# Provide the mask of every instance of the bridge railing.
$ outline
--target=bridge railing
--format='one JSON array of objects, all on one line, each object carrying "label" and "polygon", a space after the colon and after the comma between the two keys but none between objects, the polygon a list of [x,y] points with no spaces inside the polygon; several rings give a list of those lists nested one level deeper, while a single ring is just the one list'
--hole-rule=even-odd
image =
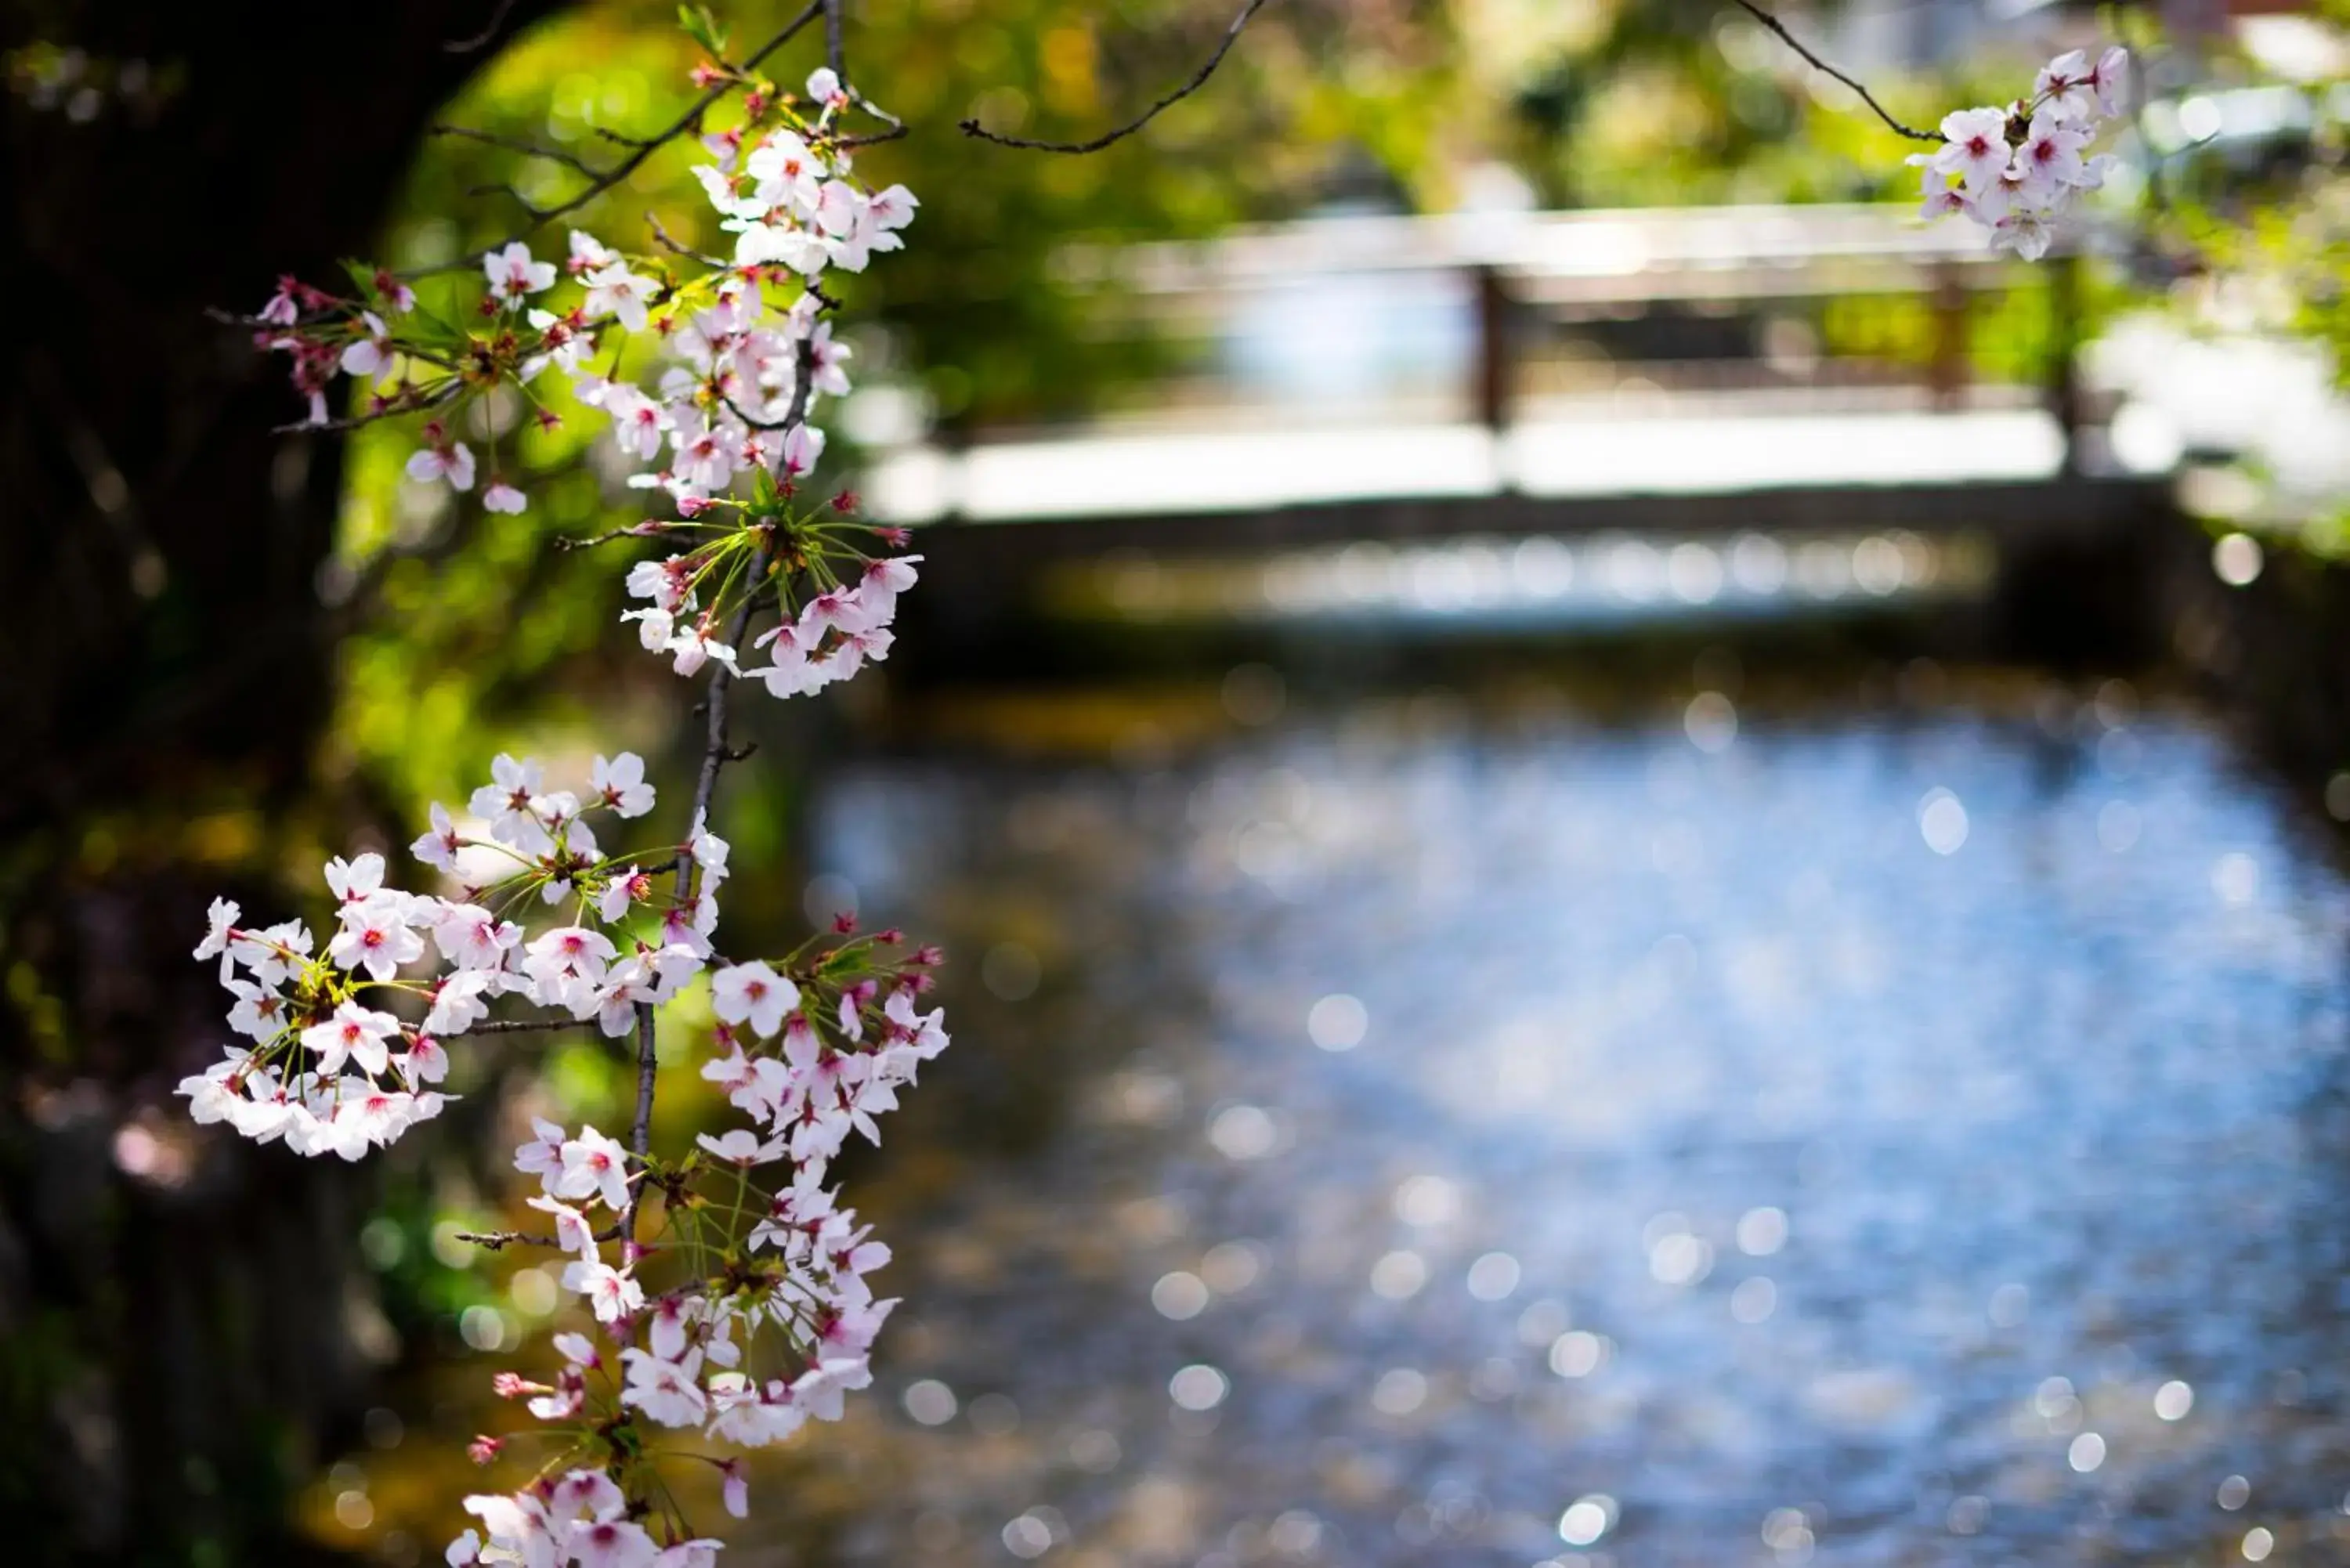
[{"label": "bridge railing", "polygon": [[[1063,260],[1072,282],[1114,286],[1150,330],[1220,340],[1228,380],[1284,382],[1262,373],[1278,337],[1327,310],[1333,288],[1357,290],[1365,316],[1419,321],[1417,371],[1420,383],[1450,375],[1457,404],[1496,431],[1514,422],[1526,392],[1530,360],[1548,343],[1595,333],[1638,339],[1639,323],[1664,317],[1699,323],[1799,311],[1833,300],[1924,298],[1932,315],[1928,362],[1909,381],[1940,405],[1955,406],[1973,389],[1970,323],[1979,299],[2016,286],[2022,272],[1968,224],[1920,223],[1907,208],[1856,203],[1434,215],[1336,215],[1245,230],[1206,242],[1073,249]],[[2061,323],[2042,396],[2071,437],[2081,413],[2070,379],[2069,327]],[[1747,378],[1754,388],[1834,384],[1830,360],[1800,349]],[[2051,260],[2057,308],[2070,309],[2074,258]],[[1715,366],[1739,359],[1721,351],[1735,330],[1714,334]],[[1338,344],[1340,359],[1360,362],[1366,349],[1360,341]],[[1648,358],[1634,352],[1614,368],[1637,370]],[[1317,387],[1311,375],[1289,380],[1309,394]],[[1291,351],[1309,356],[1327,348],[1311,341]]]}]

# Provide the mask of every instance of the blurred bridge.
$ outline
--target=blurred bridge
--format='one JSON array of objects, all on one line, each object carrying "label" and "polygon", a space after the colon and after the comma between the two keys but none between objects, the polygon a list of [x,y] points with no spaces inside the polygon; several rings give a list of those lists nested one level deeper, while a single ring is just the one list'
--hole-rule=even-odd
[{"label": "blurred bridge", "polygon": [[[1303,615],[1374,609],[1535,616],[1591,609],[1590,595],[1662,607],[1785,593],[1807,543],[1886,541],[1878,569],[1813,566],[1821,592],[1908,591],[1970,576],[1940,564],[1943,545],[1962,535],[1977,559],[2042,545],[2086,546],[2163,504],[2175,452],[2109,425],[2074,376],[2074,258],[2059,256],[2030,271],[1989,252],[1980,232],[1873,205],[1318,218],[1201,244],[1079,250],[1065,260],[1071,281],[1117,302],[1116,330],[1173,345],[1185,369],[1153,385],[1149,405],[1073,430],[983,433],[955,446],[915,441],[883,452],[866,478],[878,514],[909,523],[1019,525],[934,529],[924,548],[952,556],[959,578],[1015,593],[1042,582],[1062,606],[1133,614]],[[2028,288],[2043,302],[2039,373],[2001,382],[1976,374],[1971,342],[1987,309],[2014,315]],[[1210,587],[1199,569],[1243,558],[1262,581]],[[1470,556],[1429,556],[1440,541],[1471,542]],[[1887,351],[1836,351],[1877,331]],[[1597,549],[1575,587],[1574,550]]]}]

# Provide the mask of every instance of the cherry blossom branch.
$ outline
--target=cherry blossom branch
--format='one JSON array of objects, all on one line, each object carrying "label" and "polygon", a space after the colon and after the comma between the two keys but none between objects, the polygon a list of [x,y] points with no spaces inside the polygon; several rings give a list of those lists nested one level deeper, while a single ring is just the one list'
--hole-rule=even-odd
[{"label": "cherry blossom branch", "polygon": [[[501,1231],[487,1232],[458,1231],[455,1239],[494,1252],[507,1246],[532,1246],[555,1249],[564,1245],[558,1237],[517,1231]],[[616,1223],[592,1234],[592,1239],[600,1243],[620,1239],[623,1227]]]},{"label": "cherry blossom branch", "polygon": [[[842,1414],[841,1395],[870,1382],[867,1354],[889,1311],[864,1282],[889,1255],[825,1184],[827,1166],[949,1042],[937,1012],[919,1009],[941,955],[844,921],[775,961],[727,959],[713,941],[729,847],[710,827],[722,771],[754,750],[727,743],[733,687],[745,677],[777,699],[811,694],[888,657],[899,595],[916,585],[920,556],[868,553],[851,536],[858,528],[901,553],[903,531],[855,522],[847,491],[823,506],[795,493],[825,445],[808,418],[819,396],[847,396],[852,345],[835,341],[818,272],[894,249],[920,203],[902,185],[876,192],[853,180],[838,117],[861,106],[889,137],[905,130],[838,74],[845,0],[807,0],[807,9],[743,66],[730,65],[706,11],[683,18],[704,49],[701,102],[658,136],[607,138],[629,152],[613,165],[498,132],[441,130],[583,174],[590,188],[548,206],[499,186],[538,226],[611,189],[731,89],[743,97],[744,124],[710,140],[719,162],[697,170],[720,213],[745,218],[734,264],[692,253],[647,217],[660,246],[709,274],[629,256],[575,229],[565,262],[536,259],[519,237],[482,256],[481,330],[452,335],[395,273],[353,268],[355,292],[334,294],[289,276],[247,326],[260,347],[286,354],[313,428],[329,425],[329,394],[399,383],[339,428],[407,411],[426,415],[403,472],[508,515],[530,505],[494,443],[480,468],[455,417],[505,381],[520,386],[552,366],[612,421],[616,445],[648,469],[630,483],[668,493],[683,522],[650,519],[557,544],[565,549],[684,535],[676,552],[627,568],[638,639],[689,678],[708,664],[691,826],[677,847],[671,888],[659,887],[664,850],[599,846],[603,814],[633,820],[658,804],[636,753],[595,756],[584,791],[547,787],[537,761],[500,753],[465,806],[473,829],[437,802],[410,852],[462,893],[436,898],[387,885],[380,854],[326,863],[334,923],[323,945],[300,919],[256,928],[227,899],[213,900],[194,961],[219,960],[230,1029],[251,1039],[179,1085],[193,1117],[301,1154],[357,1159],[441,1114],[456,1037],[597,1027],[639,1070],[628,1140],[538,1117],[513,1159],[553,1227],[462,1233],[481,1248],[546,1247],[619,1356],[579,1332],[553,1336],[566,1365],[550,1381],[502,1372],[492,1385],[566,1446],[524,1487],[464,1499],[477,1523],[448,1544],[450,1565],[563,1560],[615,1568],[712,1568],[722,1542],[696,1532],[656,1469],[699,1436],[758,1448]],[[711,975],[710,1079],[754,1125],[701,1137],[677,1163],[653,1156],[660,1015],[702,973]],[[805,99],[772,88],[756,62],[821,14],[829,64],[808,77]],[[658,398],[617,374],[627,334],[659,334],[698,374],[665,373]],[[738,419],[723,361],[746,354],[743,386],[794,368],[782,421]],[[779,615],[764,668],[736,666],[753,623]],[[418,1023],[367,1004],[397,993],[430,1005]],[[664,1231],[639,1245],[650,1195],[665,1195]],[[489,1018],[505,996],[526,997],[541,1016]],[[740,1470],[727,1459],[729,1512],[746,1512]],[[467,1451],[493,1465],[508,1440],[484,1435]],[[755,1379],[742,1340],[766,1329]],[[411,359],[449,371],[413,383]],[[797,281],[789,306],[766,293]]]},{"label": "cherry blossom branch", "polygon": [[1868,109],[1894,132],[1905,138],[1926,142],[1939,142],[1942,139],[1935,133],[1910,127],[1889,113],[1862,83],[1820,57],[1793,35],[1777,17],[1751,0],[1734,0],[1742,7],[1810,65],[1856,92]]},{"label": "cherry blossom branch", "polygon": [[[630,1151],[641,1171],[647,1167],[657,1073],[656,1029],[656,1005],[649,1001],[636,1004],[636,1038],[639,1077],[630,1140]],[[631,1250],[636,1242],[639,1217],[641,1208],[642,1189],[640,1185],[631,1189],[618,1230]]]},{"label": "cherry blossom branch", "polygon": [[[489,248],[494,251],[525,240],[555,219],[575,213],[629,178],[660,147],[696,130],[708,111],[740,85],[741,78],[824,13],[827,0],[814,0],[738,66],[732,67],[667,127],[644,139],[613,137],[633,150],[610,168],[590,177],[588,186],[573,196],[549,208],[540,208],[514,192],[531,218],[525,226]],[[416,277],[469,269],[474,265],[471,257],[415,270],[403,275]]]},{"label": "cherry blossom branch", "polygon": [[1140,130],[1165,109],[1199,90],[1211,76],[1265,0],[1247,0],[1211,54],[1188,79],[1161,97],[1134,119],[1083,142],[1066,142],[1013,137],[988,130],[973,117],[960,121],[960,128],[965,135],[1010,148],[1067,154],[1087,154],[1100,151]]},{"label": "cherry blossom branch", "polygon": [[[693,836],[704,830],[723,766],[740,756],[728,744],[728,689],[734,674],[725,660],[713,660],[705,702],[705,742],[690,821]],[[641,1169],[649,1153],[658,1070],[654,1004],[640,1002],[636,1011],[638,1086],[630,1133],[630,1149]],[[764,544],[754,551],[747,576],[750,585],[728,628],[727,646],[740,649],[765,576],[770,553]],[[784,422],[785,430],[805,423],[813,389],[815,358],[812,339],[804,339],[798,348],[793,397]],[[680,848],[672,868],[674,896],[684,898],[694,863],[691,839]],[[619,1224],[630,1245],[634,1243],[641,1204],[640,1188],[634,1191]],[[830,10],[839,0],[818,0]]]},{"label": "cherry blossom branch", "polygon": [[487,1232],[459,1231],[454,1234],[457,1240],[496,1253],[510,1245],[533,1246],[554,1248],[558,1244],[556,1237],[514,1231]]},{"label": "cherry blossom branch", "polygon": [[656,536],[667,531],[668,525],[658,519],[649,519],[588,536],[557,536],[555,542],[556,548],[566,551],[592,548],[624,539]]}]

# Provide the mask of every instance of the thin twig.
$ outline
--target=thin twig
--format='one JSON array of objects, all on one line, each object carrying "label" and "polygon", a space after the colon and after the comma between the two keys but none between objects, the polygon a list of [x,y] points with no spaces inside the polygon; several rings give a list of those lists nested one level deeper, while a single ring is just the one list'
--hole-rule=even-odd
[{"label": "thin twig", "polygon": [[786,431],[802,421],[797,413],[788,411],[782,419],[765,420],[752,414],[738,404],[729,394],[721,389],[716,394],[723,407],[749,428],[762,431]]},{"label": "thin twig", "polygon": [[896,134],[902,135],[906,130],[905,122],[898,116],[874,103],[855,88],[851,87],[847,89],[853,104],[866,114],[881,121]]},{"label": "thin twig", "polygon": [[966,135],[1010,148],[1067,154],[1087,154],[1098,151],[1141,130],[1164,110],[1200,89],[1211,76],[1265,0],[1246,0],[1213,52],[1187,80],[1160,98],[1137,118],[1092,140],[1081,142],[1064,142],[1012,137],[987,130],[973,118],[960,121],[960,128]]},{"label": "thin twig", "polygon": [[826,63],[837,78],[845,76],[845,52],[841,0],[822,0],[826,25]]},{"label": "thin twig", "polygon": [[597,547],[606,544],[627,538],[654,537],[667,532],[670,526],[666,522],[656,519],[649,519],[639,523],[619,527],[591,536],[557,536],[555,542],[557,548],[566,551]]},{"label": "thin twig", "polygon": [[475,52],[488,46],[499,35],[515,0],[498,0],[490,20],[479,34],[470,38],[443,41],[444,51],[453,54],[464,54]]},{"label": "thin twig", "polygon": [[1936,143],[1943,140],[1939,135],[1910,127],[1890,114],[1859,81],[1821,58],[1794,36],[1778,18],[1750,0],[1734,1],[1810,65],[1853,90],[1888,128],[1906,139]]},{"label": "thin twig", "polygon": [[[697,99],[671,125],[649,137],[629,140],[634,150],[609,169],[592,179],[578,193],[545,210],[524,202],[531,219],[524,228],[485,248],[494,252],[527,238],[548,223],[577,211],[629,178],[657,149],[698,128],[704,115],[766,57],[823,14],[827,0],[814,0],[736,67],[731,67],[720,80]],[[465,259],[417,269],[402,275],[412,278],[469,269],[476,264],[471,254]]]},{"label": "thin twig", "polygon": [[272,434],[298,434],[320,431],[346,431],[361,428],[384,420],[397,418],[421,411],[449,401],[456,389],[456,383],[451,383],[448,390],[425,394],[414,402],[333,418],[321,421],[304,420],[271,427]]},{"label": "thin twig", "polygon": [[[561,1245],[557,1238],[542,1234],[515,1231],[479,1233],[465,1231],[456,1232],[456,1239],[496,1252],[510,1245],[536,1246],[553,1249]],[[617,1223],[592,1234],[597,1242],[606,1242],[619,1238],[622,1233],[622,1225]]]},{"label": "thin twig", "polygon": [[429,128],[428,134],[437,137],[455,137],[553,162],[570,169],[592,180],[603,178],[604,171],[577,154],[522,137],[474,128],[450,124],[436,124]]},{"label": "thin twig", "polygon": [[909,135],[910,128],[900,118],[872,102],[852,88],[848,89],[853,104],[870,117],[883,122],[885,129],[879,131],[844,136],[837,139],[836,145],[844,149],[854,149],[897,140]]},{"label": "thin twig", "polygon": [[645,217],[657,244],[675,254],[723,272],[734,271],[734,265],[723,259],[694,251],[674,238],[654,213],[648,211]]},{"label": "thin twig", "polygon": [[552,1248],[557,1245],[556,1238],[533,1233],[509,1231],[482,1233],[457,1231],[455,1239],[496,1252],[510,1245],[522,1245]]},{"label": "thin twig", "polygon": [[567,1018],[551,1018],[541,1020],[502,1020],[479,1022],[462,1031],[434,1036],[440,1039],[464,1038],[482,1034],[551,1031],[584,1027],[585,1021]]}]

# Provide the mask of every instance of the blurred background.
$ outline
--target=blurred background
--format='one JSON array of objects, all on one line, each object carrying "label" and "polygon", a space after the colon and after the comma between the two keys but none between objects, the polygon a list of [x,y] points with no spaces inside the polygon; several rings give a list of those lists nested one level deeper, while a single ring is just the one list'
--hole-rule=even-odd
[{"label": "blurred background", "polygon": [[[2350,1559],[2350,979],[2339,823],[2350,819],[2350,412],[2340,388],[2350,316],[2350,50],[2338,12],[2197,0],[2098,10],[2033,0],[1851,0],[1786,17],[1912,123],[2012,95],[2060,48],[2126,41],[2139,72],[2118,174],[2060,254],[2029,268],[1991,258],[1976,230],[1918,225],[1908,148],[1732,5],[1691,0],[1288,0],[1265,11],[1206,92],[1097,157],[1036,157],[965,140],[953,124],[1084,137],[1180,79],[1230,21],[1191,0],[864,0],[849,35],[858,81],[918,129],[863,164],[922,197],[910,248],[847,284],[859,390],[837,409],[831,468],[929,559],[892,660],[820,701],[745,704],[758,759],[727,778],[731,947],[780,947],[844,910],[945,944],[951,1050],[847,1179],[906,1297],[849,1419],[771,1454],[730,1564],[2315,1563]],[[494,517],[400,477],[406,433],[280,437],[294,400],[208,307],[254,308],[282,273],[445,261],[503,234],[507,215],[467,192],[514,173],[494,148],[426,134],[443,120],[578,145],[673,114],[694,56],[660,4],[442,0],[338,8],[12,0],[5,14],[7,375],[0,379],[0,1487],[12,1563],[436,1563],[476,1478],[462,1443],[507,1422],[487,1386],[567,1313],[546,1271],[457,1241],[515,1210],[507,1155],[532,1112],[624,1122],[619,1062],[590,1034],[466,1052],[445,1121],[356,1169],[208,1137],[168,1096],[224,1038],[212,976],[186,959],[211,896],[315,918],[325,855],[398,846],[505,748],[567,770],[629,745],[681,781],[683,689],[618,632],[614,565],[548,543],[642,514],[590,422],[516,436],[536,478],[527,515]],[[607,237],[707,218],[678,155],[589,215]],[[666,1044],[659,1140],[681,1146],[713,1114],[690,1031]],[[785,8],[737,0],[740,36]]]}]

